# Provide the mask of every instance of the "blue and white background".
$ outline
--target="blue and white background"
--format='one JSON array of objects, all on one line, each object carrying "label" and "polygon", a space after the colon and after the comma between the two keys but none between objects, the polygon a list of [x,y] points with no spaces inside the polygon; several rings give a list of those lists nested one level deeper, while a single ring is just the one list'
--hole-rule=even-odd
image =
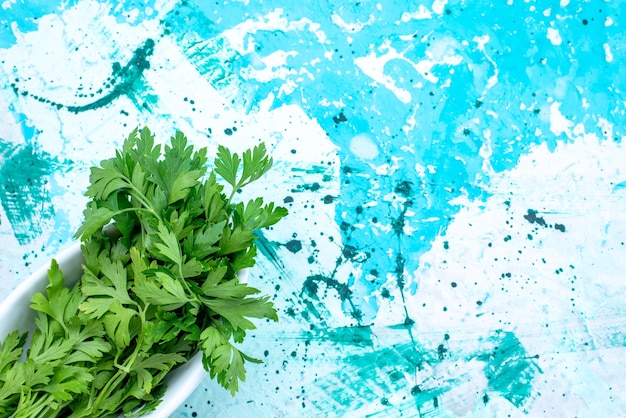
[{"label": "blue and white background", "polygon": [[148,125],[163,143],[179,128],[196,144],[214,151],[220,143],[238,152],[265,140],[276,161],[271,173],[251,190],[290,208],[290,217],[259,238],[260,256],[250,281],[273,296],[281,318],[279,324],[261,323],[244,347],[266,363],[248,368],[248,379],[235,399],[207,378],[175,416],[307,417],[626,417],[626,245],[626,123],[625,1],[528,0],[328,1],[181,0],[109,1],[5,0],[0,9],[0,299],[56,253],[71,244],[84,207],[89,167],[108,157],[134,127]]}]

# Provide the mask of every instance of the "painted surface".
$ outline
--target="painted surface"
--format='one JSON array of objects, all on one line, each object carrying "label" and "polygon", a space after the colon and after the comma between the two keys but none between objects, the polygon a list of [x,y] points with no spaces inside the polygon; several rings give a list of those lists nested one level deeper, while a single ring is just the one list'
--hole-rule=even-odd
[{"label": "painted surface", "polygon": [[241,151],[263,138],[274,155],[276,166],[256,190],[288,207],[292,214],[278,229],[266,231],[260,240],[261,257],[250,281],[273,295],[280,312],[280,324],[262,324],[245,348],[265,360],[265,365],[249,370],[248,381],[234,400],[208,378],[177,413],[178,417],[215,416],[538,417],[616,417],[626,415],[626,279],[626,237],[625,107],[626,54],[623,21],[626,4],[620,1],[324,1],[120,1],[7,1],[0,6],[0,295],[5,294],[67,244],[80,221],[89,166],[110,155],[134,126],[148,124],[163,140],[180,128],[195,144],[215,150],[219,143]]}]

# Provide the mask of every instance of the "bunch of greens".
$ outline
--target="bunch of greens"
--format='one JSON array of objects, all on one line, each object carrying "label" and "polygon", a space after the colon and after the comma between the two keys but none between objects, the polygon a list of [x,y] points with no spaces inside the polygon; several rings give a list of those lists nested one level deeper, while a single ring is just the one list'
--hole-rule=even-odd
[{"label": "bunch of greens", "polygon": [[[164,378],[168,372],[201,351],[203,365],[220,384],[234,395],[240,382],[245,380],[245,362],[260,362],[242,352],[233,344],[242,342],[248,330],[254,329],[253,318],[279,319],[268,296],[259,296],[259,290],[239,282],[236,273],[255,264],[255,230],[273,225],[288,213],[285,209],[257,198],[244,203],[232,203],[237,191],[264,175],[273,163],[262,143],[239,156],[220,146],[211,172],[206,176],[207,150],[203,148],[195,151],[181,132],[177,133],[163,152],[148,129],[134,130],[114,157],[91,169],[90,182],[86,195],[91,198],[84,213],[85,218],[76,235],[83,241],[84,272],[78,285],[69,290],[54,259],[48,275],[47,297],[40,293],[33,296],[31,307],[37,311],[36,326],[25,360],[21,360],[27,335],[16,331],[8,335],[0,347],[0,417],[108,417],[146,413],[156,408],[165,389]],[[227,194],[217,176],[227,183],[230,189]]]}]

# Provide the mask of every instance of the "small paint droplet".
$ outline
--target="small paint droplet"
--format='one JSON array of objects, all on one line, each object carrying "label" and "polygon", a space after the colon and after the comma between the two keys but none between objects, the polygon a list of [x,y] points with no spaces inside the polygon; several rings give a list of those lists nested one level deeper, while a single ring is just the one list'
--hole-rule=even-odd
[{"label": "small paint droplet", "polygon": [[298,252],[302,249],[302,245],[300,240],[295,240],[295,239],[290,241],[285,245],[288,250],[293,253],[297,253]]},{"label": "small paint droplet", "polygon": [[342,110],[338,116],[333,116],[333,120],[335,124],[338,124],[342,122],[346,122],[347,120],[346,116],[344,114]]},{"label": "small paint droplet", "polygon": [[230,136],[234,133],[233,132],[231,128],[226,128],[224,131],[225,134],[229,136]]}]

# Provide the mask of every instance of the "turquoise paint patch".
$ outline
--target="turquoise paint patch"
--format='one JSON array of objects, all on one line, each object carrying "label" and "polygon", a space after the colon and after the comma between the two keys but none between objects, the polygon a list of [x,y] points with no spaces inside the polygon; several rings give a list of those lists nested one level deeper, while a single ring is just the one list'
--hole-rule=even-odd
[{"label": "turquoise paint patch", "polygon": [[23,137],[26,143],[31,144],[35,136],[36,132],[36,128],[32,125],[30,120],[25,114],[16,112],[12,103],[9,108],[13,113],[16,120],[20,125]]},{"label": "turquoise paint patch", "polygon": [[187,2],[183,2],[168,13],[161,23],[165,35],[174,38],[189,62],[194,66],[199,73],[209,84],[223,95],[225,99],[240,108],[249,107],[249,102],[247,98],[243,81],[237,73],[237,63],[241,57],[229,45],[227,39],[218,35],[217,25],[199,9],[201,4],[197,5]]},{"label": "turquoise paint patch", "polygon": [[314,336],[314,339],[322,341],[326,343],[330,342],[344,346],[373,347],[373,333],[371,327],[365,326],[355,326],[351,327],[342,327],[327,329],[322,331]]},{"label": "turquoise paint patch", "polygon": [[493,351],[476,357],[486,362],[484,370],[490,390],[502,396],[518,408],[522,406],[527,400],[533,396],[532,383],[537,374],[542,372],[533,360],[539,356],[529,356],[513,332],[496,331],[495,335],[487,339],[487,345],[493,344]]},{"label": "turquoise paint patch", "polygon": [[[477,379],[473,369],[467,366],[473,360],[484,362],[483,373],[487,385],[482,392],[475,393],[476,403],[485,402],[500,396],[519,408],[534,397],[532,386],[537,374],[542,372],[534,362],[535,357],[528,354],[512,332],[496,331],[486,339],[478,352],[469,353],[451,343],[450,337],[446,335],[436,350],[429,350],[416,343],[403,343],[360,351],[339,340],[330,338],[326,343],[343,344],[344,350],[350,350],[350,354],[340,359],[341,365],[337,372],[319,381],[319,386],[331,399],[322,400],[318,406],[323,410],[332,408],[332,413],[340,415],[364,406],[378,403],[382,399],[402,399],[401,402],[383,404],[380,410],[403,412],[412,415],[424,416],[438,411],[445,416],[445,403],[441,401],[447,392],[459,385]],[[435,370],[455,367],[454,377],[445,378]]]},{"label": "turquoise paint patch", "polygon": [[35,151],[32,146],[14,146],[6,142],[0,141],[0,202],[11,225],[15,237],[20,245],[26,245],[42,234],[45,224],[52,221],[55,213],[49,189],[50,176],[59,164],[46,153]]}]

